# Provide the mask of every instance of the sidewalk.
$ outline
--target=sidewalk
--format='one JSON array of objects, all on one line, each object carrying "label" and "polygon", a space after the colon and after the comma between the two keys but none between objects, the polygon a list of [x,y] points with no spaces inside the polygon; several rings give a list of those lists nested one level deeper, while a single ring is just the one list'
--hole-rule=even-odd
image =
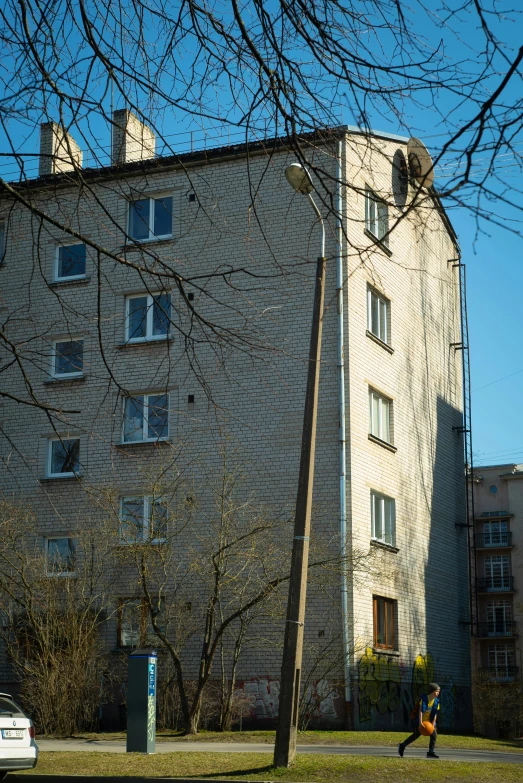
[{"label": "sidewalk", "polygon": [[[273,745],[269,744],[246,743],[194,742],[175,742],[164,741],[156,743],[156,754],[193,752],[206,753],[273,753]],[[92,740],[66,739],[64,740],[36,740],[41,752],[95,752],[126,753],[126,740]],[[463,749],[445,749],[443,741],[437,750],[441,760],[466,761],[470,763],[481,762],[495,762],[523,764],[523,753],[467,750]],[[326,745],[311,745],[298,745],[297,750],[299,754],[360,755],[382,757],[398,757],[396,748],[388,746]],[[426,747],[409,747],[404,758],[426,759]]]}]

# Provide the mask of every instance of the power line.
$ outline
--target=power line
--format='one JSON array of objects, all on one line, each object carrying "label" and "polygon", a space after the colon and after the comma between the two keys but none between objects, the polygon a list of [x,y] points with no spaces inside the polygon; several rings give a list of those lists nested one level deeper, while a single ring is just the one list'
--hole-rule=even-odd
[{"label": "power line", "polygon": [[490,386],[498,383],[504,380],[514,376],[523,372],[523,367],[522,369],[498,379],[491,382],[482,386],[472,390],[474,392],[481,390]]}]

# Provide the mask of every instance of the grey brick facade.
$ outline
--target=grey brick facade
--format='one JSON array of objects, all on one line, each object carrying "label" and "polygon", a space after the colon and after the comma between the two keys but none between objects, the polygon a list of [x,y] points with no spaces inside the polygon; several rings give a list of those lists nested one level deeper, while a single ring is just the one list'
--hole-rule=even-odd
[{"label": "grey brick facade", "polygon": [[[2,314],[10,339],[20,345],[37,398],[73,411],[59,436],[80,438],[81,478],[47,478],[48,440],[56,435],[44,413],[5,398],[1,406],[2,493],[35,508],[39,537],[71,533],[93,513],[87,487],[115,486],[121,495],[138,490],[144,463],[149,471],[166,460],[171,444],[122,444],[122,402],[117,386],[133,394],[169,391],[169,442],[183,445],[188,460],[203,452],[209,459],[226,433],[244,457],[249,489],[264,503],[292,512],[297,484],[315,263],[319,248],[319,229],[306,199],[290,191],[283,172],[293,157],[283,144],[270,151],[261,145],[254,149],[236,148],[158,162],[154,159],[89,175],[81,192],[72,178],[42,179],[23,192],[33,205],[92,240],[105,254],[87,247],[85,277],[56,281],[57,247],[72,241],[64,232],[4,198],[0,211],[8,220],[7,251],[1,268]],[[394,202],[392,161],[397,149],[405,151],[406,139],[376,136],[371,140],[350,131],[341,137],[344,213],[340,247],[335,221],[327,215],[327,273],[314,500],[313,535],[336,548],[339,544],[339,469],[335,259],[342,253],[344,277],[348,535],[352,550],[377,552],[382,574],[362,574],[349,584],[353,725],[360,729],[405,727],[415,695],[433,678],[443,686],[443,717],[446,726],[470,727],[470,641],[467,620],[467,538],[456,524],[464,518],[463,444],[457,429],[462,424],[461,365],[452,344],[460,340],[458,280],[451,262],[458,250],[446,217],[428,196],[412,211]],[[188,350],[175,328],[171,339],[133,344],[126,343],[126,296],[161,289],[157,278],[135,268],[149,260],[155,271],[162,262],[193,279],[194,305],[205,317],[233,331],[231,340],[205,335]],[[271,643],[249,650],[240,663],[240,686],[256,695],[255,718],[274,718],[281,654],[282,623],[264,629]],[[141,197],[173,195],[173,238],[134,246],[124,235],[129,201]],[[312,582],[309,594],[305,634],[311,644],[340,630],[339,604]],[[64,381],[49,376],[53,340],[84,339],[84,374]],[[396,536],[393,545],[371,542],[371,492],[394,500]],[[365,230],[365,188],[389,201],[389,247],[374,241]],[[394,650],[376,645],[373,600],[377,596],[396,602]],[[369,435],[369,390],[375,390],[391,404],[391,445]],[[368,330],[369,289],[388,302],[388,339],[385,345]],[[332,184],[336,176],[336,145],[331,141],[305,147],[307,156]],[[343,724],[343,702],[320,682],[318,718],[338,726]],[[24,397],[21,375],[14,366],[3,375],[5,391]],[[190,316],[171,277],[163,282],[179,305],[179,325],[186,329]],[[107,621],[107,648],[116,647],[116,622]],[[200,279],[211,274],[212,298],[198,289]],[[120,255],[121,264],[106,254]]]}]

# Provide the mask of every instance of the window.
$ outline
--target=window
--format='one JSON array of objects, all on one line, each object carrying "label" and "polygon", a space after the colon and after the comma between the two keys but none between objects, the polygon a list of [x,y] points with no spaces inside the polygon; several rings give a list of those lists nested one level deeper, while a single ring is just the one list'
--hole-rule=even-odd
[{"label": "window", "polygon": [[57,254],[56,280],[65,280],[84,277],[86,273],[86,248],[84,244],[73,244],[71,245],[64,245],[59,247]]},{"label": "window", "polygon": [[169,335],[171,312],[171,294],[144,294],[127,298],[126,307],[126,338],[128,342],[135,342],[156,339],[164,339]]},{"label": "window", "polygon": [[143,542],[160,542],[165,540],[167,536],[168,511],[162,499],[144,496],[123,497],[121,501],[120,526],[120,538],[122,543],[131,544]]},{"label": "window", "polygon": [[70,377],[81,376],[83,373],[83,339],[75,339],[77,340],[55,341],[53,345],[52,366],[52,374],[56,377]]},{"label": "window", "polygon": [[496,600],[487,603],[487,635],[492,636],[497,636],[510,635],[512,632],[512,606],[511,602],[503,600]]},{"label": "window", "polygon": [[391,413],[392,401],[373,390],[369,390],[369,426],[370,434],[388,443],[391,443]]},{"label": "window", "polygon": [[386,299],[377,293],[374,289],[368,286],[368,330],[383,342],[389,344],[389,326],[390,302]]},{"label": "window", "polygon": [[504,546],[508,545],[509,538],[508,535],[508,527],[506,521],[492,521],[483,523],[483,547],[489,547]]},{"label": "window", "polygon": [[5,252],[6,246],[6,222],[2,219],[0,222],[0,263],[2,263],[4,259]]},{"label": "window", "polygon": [[502,644],[493,644],[488,646],[488,662],[491,679],[499,681],[509,681],[514,679],[516,674],[515,661],[515,651],[513,646]]},{"label": "window", "polygon": [[388,246],[388,205],[375,194],[371,189],[367,187],[365,195],[365,227],[372,235]]},{"label": "window", "polygon": [[79,468],[80,440],[78,437],[73,439],[53,439],[49,441],[49,445],[47,473],[48,477],[57,477],[72,476],[78,473]]},{"label": "window", "polygon": [[140,241],[171,237],[172,233],[173,213],[172,215],[173,201],[172,195],[152,198],[145,198],[133,201],[129,205],[129,223],[128,232],[130,237],[135,240]]},{"label": "window", "polygon": [[510,590],[511,586],[509,556],[507,555],[492,555],[485,558],[484,565],[484,571],[488,590],[497,591]]},{"label": "window", "polygon": [[153,441],[168,437],[169,394],[164,393],[160,394],[147,394],[125,399],[123,439],[125,443],[134,442]]},{"label": "window", "polygon": [[375,492],[371,492],[371,508],[372,530],[372,538],[377,540],[395,547],[395,500]]},{"label": "window", "polygon": [[[149,643],[157,644],[158,640],[153,630],[149,609],[145,601],[136,598],[120,599],[118,606],[118,626],[117,643],[119,647],[136,647],[145,645]],[[163,599],[156,599],[154,609],[157,614],[157,621],[160,628],[164,631],[164,620],[165,610]]]},{"label": "window", "polygon": [[46,539],[46,567],[47,575],[51,575],[55,576],[62,575],[70,575],[75,573],[76,559],[76,544],[73,538],[67,537],[55,537]]},{"label": "window", "polygon": [[396,650],[397,601],[382,597],[373,596],[374,614],[374,646],[379,648]]}]

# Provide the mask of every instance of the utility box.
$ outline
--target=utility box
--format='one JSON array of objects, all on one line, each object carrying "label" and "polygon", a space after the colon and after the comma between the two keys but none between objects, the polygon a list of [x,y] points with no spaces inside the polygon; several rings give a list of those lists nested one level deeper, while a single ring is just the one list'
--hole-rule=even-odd
[{"label": "utility box", "polygon": [[156,718],[156,690],[157,656],[156,650],[138,649],[129,655],[128,662],[127,709],[127,752],[134,752],[150,754],[155,753]]}]

